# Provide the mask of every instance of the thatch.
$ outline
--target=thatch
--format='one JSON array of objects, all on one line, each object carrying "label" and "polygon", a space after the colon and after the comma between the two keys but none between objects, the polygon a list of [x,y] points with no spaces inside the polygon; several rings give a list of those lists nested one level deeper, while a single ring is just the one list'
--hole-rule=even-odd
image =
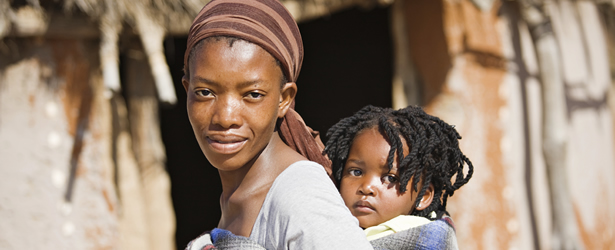
[{"label": "thatch", "polygon": [[[28,0],[25,6],[15,7],[13,1],[0,1],[0,39],[5,36],[41,36],[57,34],[59,36],[98,36],[101,40],[100,52],[101,63],[105,85],[109,89],[116,92],[120,90],[118,39],[124,24],[128,24],[141,39],[155,80],[159,98],[163,102],[174,104],[177,101],[170,73],[164,56],[163,43],[164,37],[168,35],[186,35],[193,19],[200,10],[209,0],[177,0],[173,1],[159,0],[131,0],[127,1],[113,0],[66,0],[60,3],[47,3],[64,11],[59,15],[52,10],[45,10],[38,0]],[[393,0],[283,0],[283,2],[298,21],[302,21],[312,19],[354,6],[361,6],[369,8],[375,5],[390,4]],[[83,13],[87,16],[87,20],[80,20],[76,13]]]},{"label": "thatch", "polygon": [[[47,2],[43,2],[44,6],[54,5],[54,10],[45,9],[38,0],[28,0],[26,6],[16,6],[16,0],[0,1],[0,38],[10,34],[20,36],[48,34],[50,30],[43,29],[36,33],[22,31],[20,28],[26,20],[17,15],[20,10],[25,8],[32,9],[44,15],[47,21],[52,21],[49,14],[57,9],[64,10],[61,14],[74,18],[78,12],[85,13],[92,22],[97,23],[109,16],[129,25],[135,27],[143,15],[148,16],[158,24],[164,28],[166,34],[179,35],[186,35],[193,18],[209,0],[175,0],[171,1],[159,0],[141,0],[129,1],[107,0],[70,0]],[[377,5],[390,5],[395,0],[280,0],[290,11],[298,22],[301,22],[328,15],[353,6],[360,6],[364,8],[370,8]]]},{"label": "thatch", "polygon": [[142,18],[146,18],[158,25],[162,26],[166,30],[171,30],[175,31],[182,30],[187,30],[191,23],[193,18],[208,0],[180,0],[174,1],[152,0],[137,0],[127,1],[105,0],[66,0],[63,4],[65,10],[69,12],[77,9],[86,13],[91,17],[99,20],[103,19],[107,16],[111,16],[129,24],[134,27],[138,26]]}]

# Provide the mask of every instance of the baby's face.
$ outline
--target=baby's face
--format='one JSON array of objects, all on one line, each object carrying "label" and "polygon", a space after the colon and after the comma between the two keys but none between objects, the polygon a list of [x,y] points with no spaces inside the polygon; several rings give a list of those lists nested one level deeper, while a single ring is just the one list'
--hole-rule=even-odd
[{"label": "baby's face", "polygon": [[[344,168],[340,185],[340,191],[346,205],[358,220],[361,227],[365,228],[377,225],[400,215],[408,215],[412,211],[417,192],[411,190],[409,181],[407,191],[403,193],[399,193],[399,178],[397,174],[397,163],[393,163],[393,169],[389,170],[386,164],[390,146],[376,127],[361,132],[354,140],[349,153],[348,159]],[[408,147],[404,146],[405,155],[408,151]]]}]

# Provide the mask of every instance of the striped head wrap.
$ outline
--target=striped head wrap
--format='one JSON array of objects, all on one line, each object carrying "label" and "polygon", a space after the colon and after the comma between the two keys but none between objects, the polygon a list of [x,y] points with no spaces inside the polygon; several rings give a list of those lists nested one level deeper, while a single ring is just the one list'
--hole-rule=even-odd
[{"label": "striped head wrap", "polygon": [[[303,45],[298,26],[292,16],[284,6],[276,0],[212,0],[201,10],[193,22],[189,32],[186,52],[184,58],[184,72],[187,72],[189,56],[192,49],[198,42],[209,37],[218,36],[236,37],[258,45],[270,54],[280,62],[283,73],[290,82],[296,82],[302,65],[303,57]],[[279,133],[286,144],[310,160],[317,162],[324,166],[330,175],[330,161],[322,154],[324,146],[316,132],[307,127],[301,117],[294,109],[294,101],[279,127]]]}]

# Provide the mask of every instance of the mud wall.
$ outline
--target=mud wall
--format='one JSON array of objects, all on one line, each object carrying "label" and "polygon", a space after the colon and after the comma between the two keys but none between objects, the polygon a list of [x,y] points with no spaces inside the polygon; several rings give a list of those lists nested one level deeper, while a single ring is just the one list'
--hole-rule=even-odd
[{"label": "mud wall", "polygon": [[462,136],[461,147],[474,164],[475,170],[473,179],[450,199],[448,207],[457,225],[457,234],[460,246],[470,249],[544,249],[559,248],[552,240],[554,232],[553,221],[561,218],[554,217],[551,196],[563,189],[551,190],[547,171],[565,171],[567,177],[564,181],[571,199],[581,245],[588,249],[611,249],[615,243],[615,194],[613,152],[613,128],[611,111],[607,103],[607,94],[612,85],[610,75],[604,23],[600,20],[597,5],[590,1],[561,1],[545,4],[545,10],[550,16],[559,51],[565,96],[566,124],[562,124],[566,132],[565,164],[548,170],[543,151],[544,131],[555,128],[544,127],[544,113],[552,111],[544,107],[544,97],[554,93],[544,93],[536,51],[528,26],[521,14],[518,2],[498,1],[482,6],[468,0],[445,0],[441,1],[405,1],[406,28],[410,56],[419,77],[419,99],[408,97],[409,103],[424,105],[427,112],[438,116],[455,126]]}]

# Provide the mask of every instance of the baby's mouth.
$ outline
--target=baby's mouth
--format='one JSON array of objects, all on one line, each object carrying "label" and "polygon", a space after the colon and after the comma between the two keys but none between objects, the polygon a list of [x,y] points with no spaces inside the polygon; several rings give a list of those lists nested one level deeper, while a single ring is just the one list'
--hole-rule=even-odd
[{"label": "baby's mouth", "polygon": [[355,203],[354,207],[357,212],[362,213],[371,213],[375,212],[375,208],[372,205],[372,204],[366,201],[360,201],[356,203]]}]

